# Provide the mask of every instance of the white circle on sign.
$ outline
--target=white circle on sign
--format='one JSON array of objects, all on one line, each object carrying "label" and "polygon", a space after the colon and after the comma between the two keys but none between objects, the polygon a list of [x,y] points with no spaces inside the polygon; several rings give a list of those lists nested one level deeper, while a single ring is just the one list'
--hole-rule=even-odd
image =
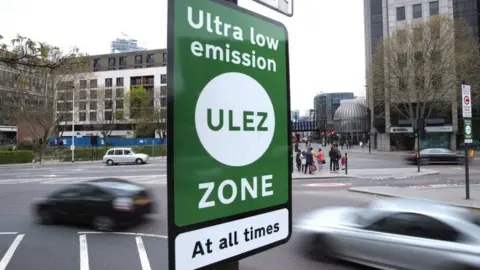
[{"label": "white circle on sign", "polygon": [[465,130],[466,134],[470,134],[471,132],[471,126],[467,125],[465,128]]},{"label": "white circle on sign", "polygon": [[266,152],[270,145],[274,134],[275,126],[275,117],[273,105],[265,89],[254,79],[246,74],[232,72],[219,75],[207,83],[198,98],[195,110],[195,127],[200,141],[205,149],[215,160],[228,166],[239,167],[248,165],[256,161]]}]

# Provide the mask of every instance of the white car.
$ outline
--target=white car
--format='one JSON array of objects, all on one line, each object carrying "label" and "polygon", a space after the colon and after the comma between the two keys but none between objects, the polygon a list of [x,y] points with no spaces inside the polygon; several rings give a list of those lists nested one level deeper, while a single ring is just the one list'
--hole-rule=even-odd
[{"label": "white car", "polygon": [[130,148],[112,148],[107,151],[102,160],[102,162],[110,166],[120,164],[134,163],[137,164],[144,164],[148,162],[149,156],[145,154],[140,153],[136,153]]}]

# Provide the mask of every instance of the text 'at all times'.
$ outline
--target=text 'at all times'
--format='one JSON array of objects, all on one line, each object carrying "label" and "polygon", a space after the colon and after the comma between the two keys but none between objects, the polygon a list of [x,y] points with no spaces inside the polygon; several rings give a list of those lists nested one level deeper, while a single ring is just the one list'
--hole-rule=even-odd
[{"label": "text 'at all times'", "polygon": [[[273,72],[277,72],[277,64],[275,60],[256,55],[256,51],[252,50],[249,52],[241,52],[231,48],[231,44],[224,44],[224,46],[219,46],[211,44],[204,44],[199,41],[192,41],[190,48],[192,54],[197,57],[203,57],[210,59],[258,69]],[[194,11],[192,7],[188,6],[188,23],[193,29],[200,30],[204,30],[211,34],[232,38],[237,41],[241,42],[245,41],[244,30],[242,27],[230,24],[224,21],[218,16],[213,17],[209,12],[205,12],[201,9],[197,10],[197,15],[194,19]],[[273,38],[256,32],[255,27],[250,27],[248,39],[252,45],[277,51],[279,46],[279,40]]]}]

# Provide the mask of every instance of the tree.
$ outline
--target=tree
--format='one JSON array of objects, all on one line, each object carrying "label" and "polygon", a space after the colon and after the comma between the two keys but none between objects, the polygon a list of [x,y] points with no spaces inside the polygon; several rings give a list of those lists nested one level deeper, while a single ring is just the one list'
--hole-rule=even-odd
[{"label": "tree", "polygon": [[153,92],[149,93],[144,87],[133,87],[126,95],[126,99],[129,105],[130,111],[130,120],[135,123],[135,137],[149,137],[155,133],[155,119],[156,113],[154,107],[154,101]]},{"label": "tree", "polygon": [[[10,72],[11,86],[7,95],[7,102],[10,106],[5,113],[12,121],[30,130],[35,140],[42,140],[44,147],[47,141],[56,131],[60,121],[69,121],[63,116],[56,115],[57,110],[62,111],[68,108],[63,108],[63,104],[58,105],[56,100],[65,93],[73,91],[73,78],[76,74],[88,72],[90,63],[87,58],[76,49],[69,53],[65,53],[57,47],[52,46],[45,43],[38,43],[21,36],[19,36],[9,44],[0,44],[0,64]],[[59,94],[58,89],[65,90]]]},{"label": "tree", "polygon": [[464,21],[453,20],[445,16],[433,16],[427,22],[414,23],[404,28],[399,28],[393,31],[392,35],[387,37],[379,44],[369,69],[368,75],[372,89],[369,93],[372,95],[375,117],[391,115],[389,113],[396,113],[402,118],[410,120],[415,131],[420,118],[428,121],[433,112],[439,114],[456,111],[458,107],[458,98],[461,81],[465,80],[471,84],[478,85],[478,76],[480,69],[480,56],[477,38]]},{"label": "tree", "polygon": [[167,117],[166,102],[166,98],[159,97],[155,97],[154,101],[154,105],[152,117],[152,123],[156,133],[160,136],[159,137],[163,139],[166,133],[166,123]]}]

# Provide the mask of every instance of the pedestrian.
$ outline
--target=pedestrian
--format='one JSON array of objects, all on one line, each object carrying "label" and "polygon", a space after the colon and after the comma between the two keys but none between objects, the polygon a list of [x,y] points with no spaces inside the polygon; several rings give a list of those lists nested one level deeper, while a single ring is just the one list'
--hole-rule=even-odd
[{"label": "pedestrian", "polygon": [[335,161],[337,158],[338,157],[336,152],[334,146],[332,145],[329,152],[330,164],[330,172],[335,171],[336,167],[335,166]]},{"label": "pedestrian", "polygon": [[342,155],[339,149],[338,150],[338,146],[335,150],[337,158],[335,160],[335,166],[337,171],[340,170],[340,164],[339,164],[342,157]]},{"label": "pedestrian", "polygon": [[341,170],[345,170],[346,158],[344,155],[341,159]]},{"label": "pedestrian", "polygon": [[304,150],[301,154],[301,170],[302,172],[305,171],[306,163],[306,159],[305,152]]},{"label": "pedestrian", "polygon": [[308,168],[309,174],[312,174],[312,170],[311,166],[314,165],[313,162],[313,158],[311,150],[310,151],[306,151],[305,154],[306,162],[306,166],[304,172],[306,174]]},{"label": "pedestrian", "polygon": [[296,159],[295,159],[298,172],[302,171],[301,170],[302,160],[301,155],[301,151],[297,149],[296,152]]},{"label": "pedestrian", "polygon": [[325,159],[324,154],[321,148],[320,147],[316,156],[319,167],[322,168],[325,163]]}]

